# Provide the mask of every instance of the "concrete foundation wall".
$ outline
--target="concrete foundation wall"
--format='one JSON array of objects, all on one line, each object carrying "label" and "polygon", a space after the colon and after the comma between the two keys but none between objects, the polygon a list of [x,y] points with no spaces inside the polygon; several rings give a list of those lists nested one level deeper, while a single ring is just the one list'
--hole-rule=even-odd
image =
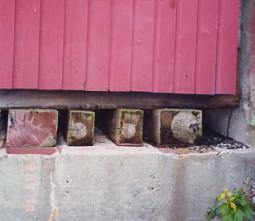
[{"label": "concrete foundation wall", "polygon": [[255,0],[243,0],[242,3],[241,35],[240,45],[239,60],[239,71],[240,101],[240,107],[238,108],[212,110],[205,112],[207,124],[213,129],[221,133],[226,136],[229,136],[250,146],[255,147]]},{"label": "concrete foundation wall", "polygon": [[235,151],[216,153],[194,154],[178,155],[170,153],[163,153],[158,149],[149,146],[142,148],[114,148],[110,146],[84,149],[76,148],[64,148],[62,152],[51,156],[29,155],[6,155],[3,151],[0,155],[0,172],[1,176],[0,189],[1,194],[0,201],[0,221],[7,221],[92,221],[198,221],[206,221],[205,215],[207,210],[213,203],[216,195],[226,187],[231,188],[250,188],[251,180],[255,178],[255,150]]}]

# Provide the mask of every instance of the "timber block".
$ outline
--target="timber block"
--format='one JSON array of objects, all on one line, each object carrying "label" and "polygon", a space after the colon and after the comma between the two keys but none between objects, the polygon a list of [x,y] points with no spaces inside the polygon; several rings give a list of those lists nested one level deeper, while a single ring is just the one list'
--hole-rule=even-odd
[{"label": "timber block", "polygon": [[95,116],[95,112],[91,111],[71,110],[68,113],[68,121],[66,137],[67,144],[73,146],[88,146],[93,145],[94,137],[94,128]]},{"label": "timber block", "polygon": [[111,139],[112,141],[118,145],[125,146],[142,146],[143,142],[143,111],[138,109],[116,109],[118,110],[109,111],[111,112],[104,116],[104,120],[107,122],[106,125],[106,130],[108,135]]},{"label": "timber block", "polygon": [[152,111],[150,117],[147,117],[146,122],[145,130],[147,135],[151,141],[157,145],[183,144],[192,144],[196,142],[202,135],[202,113],[200,110],[180,109],[157,109]]},{"label": "timber block", "polygon": [[58,114],[58,110],[44,109],[10,109],[8,115],[7,135],[6,146],[9,147],[51,147],[56,145],[57,141]]}]

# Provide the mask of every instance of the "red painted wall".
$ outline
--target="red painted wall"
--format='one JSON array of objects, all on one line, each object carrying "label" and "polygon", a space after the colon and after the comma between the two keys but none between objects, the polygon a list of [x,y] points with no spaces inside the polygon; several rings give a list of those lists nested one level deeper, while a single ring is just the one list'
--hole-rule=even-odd
[{"label": "red painted wall", "polygon": [[135,91],[196,94],[235,94],[236,84],[237,37],[238,29],[239,0],[15,0],[0,0],[0,88],[9,89],[15,88],[22,89],[46,89],[100,91]]}]

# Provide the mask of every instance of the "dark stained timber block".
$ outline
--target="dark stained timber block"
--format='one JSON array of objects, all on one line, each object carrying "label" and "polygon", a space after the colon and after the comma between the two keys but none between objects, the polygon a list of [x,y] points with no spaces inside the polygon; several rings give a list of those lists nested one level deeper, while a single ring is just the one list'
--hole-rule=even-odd
[{"label": "dark stained timber block", "polygon": [[70,110],[68,114],[68,120],[67,133],[66,141],[67,139],[67,144],[71,146],[88,146],[93,145],[94,137],[94,128],[95,116],[95,112],[91,111],[71,110]]},{"label": "dark stained timber block", "polygon": [[108,129],[110,138],[118,145],[139,146],[143,145],[143,112],[142,110],[134,109],[118,109],[114,111],[113,112],[113,113],[109,115],[108,120],[110,120],[109,128]]},{"label": "dark stained timber block", "polygon": [[183,144],[192,144],[196,142],[202,135],[202,113],[200,110],[180,109],[157,109],[152,112],[152,116],[146,121],[151,121],[146,123],[146,129],[148,132],[149,139],[157,145]]},{"label": "dark stained timber block", "polygon": [[44,109],[10,109],[8,116],[7,137],[6,146],[9,147],[51,147],[56,145],[57,139],[58,112],[58,111],[54,110]]}]

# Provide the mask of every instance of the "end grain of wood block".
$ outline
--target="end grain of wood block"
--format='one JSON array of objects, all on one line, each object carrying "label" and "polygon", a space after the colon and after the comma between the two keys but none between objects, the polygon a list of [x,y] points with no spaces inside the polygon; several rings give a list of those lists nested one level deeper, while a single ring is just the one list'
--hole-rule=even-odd
[{"label": "end grain of wood block", "polygon": [[146,131],[147,135],[151,141],[157,145],[183,144],[192,144],[196,142],[202,135],[202,113],[200,110],[180,109],[159,109],[152,111],[151,117],[146,119]]},{"label": "end grain of wood block", "polygon": [[113,110],[113,114],[109,116],[111,123],[110,126],[109,135],[112,140],[118,145],[121,145],[126,146],[124,145],[133,146],[142,146],[143,144],[143,111],[138,109],[118,109],[114,111]]},{"label": "end grain of wood block", "polygon": [[56,145],[57,139],[58,115],[58,111],[49,109],[10,109],[8,116],[7,137],[6,146],[9,147],[51,147]]},{"label": "end grain of wood block", "polygon": [[68,118],[67,135],[66,140],[68,145],[73,146],[89,146],[93,145],[94,137],[94,128],[95,116],[95,112],[91,111],[74,110],[70,110],[68,113]]}]

